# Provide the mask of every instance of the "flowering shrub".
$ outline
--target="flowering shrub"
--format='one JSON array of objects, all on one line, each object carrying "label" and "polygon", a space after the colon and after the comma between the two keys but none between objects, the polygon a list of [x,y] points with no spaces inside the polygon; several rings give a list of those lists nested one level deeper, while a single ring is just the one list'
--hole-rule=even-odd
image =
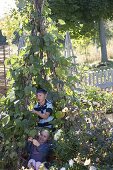
[{"label": "flowering shrub", "polygon": [[[106,110],[112,109],[112,102],[113,104],[112,94],[106,92],[102,92],[98,89],[94,88],[89,88],[83,93],[78,95],[78,100],[73,102],[73,106],[69,105],[68,109],[66,109],[65,116],[63,120],[62,118],[63,125],[61,129],[57,131],[55,135],[55,139],[57,140],[55,152],[56,156],[55,165],[62,170],[68,169],[69,170],[82,170],[88,169],[92,170],[101,169],[106,170],[106,168],[111,169],[109,168],[113,168],[112,164],[113,160],[113,125],[106,117]],[[72,107],[75,106],[75,109]]]}]

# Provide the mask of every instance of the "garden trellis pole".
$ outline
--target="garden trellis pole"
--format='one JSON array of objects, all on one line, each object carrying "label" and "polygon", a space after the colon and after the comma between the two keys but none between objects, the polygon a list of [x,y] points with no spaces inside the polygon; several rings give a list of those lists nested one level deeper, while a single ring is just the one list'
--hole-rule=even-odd
[{"label": "garden trellis pole", "polygon": [[76,55],[75,57],[74,53],[71,41],[69,32],[67,30],[65,38],[65,48],[64,55],[67,59],[67,57],[72,57],[72,62],[74,66],[71,68],[71,75],[73,72],[77,72],[76,65],[76,59],[75,61]]}]

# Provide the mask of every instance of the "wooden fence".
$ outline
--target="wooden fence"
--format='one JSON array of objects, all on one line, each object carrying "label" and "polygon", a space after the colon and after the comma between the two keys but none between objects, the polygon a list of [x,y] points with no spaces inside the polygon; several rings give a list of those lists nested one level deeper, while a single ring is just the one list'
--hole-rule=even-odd
[{"label": "wooden fence", "polygon": [[85,85],[90,86],[95,86],[100,88],[104,90],[113,90],[113,69],[109,69],[105,70],[95,71],[89,72],[84,74],[81,80]]},{"label": "wooden fence", "polygon": [[[93,86],[100,87],[102,89],[106,90],[113,91],[113,70],[112,68],[110,69],[97,71],[93,71],[84,73],[83,77],[82,75],[81,78],[81,83],[82,81],[85,85],[89,86]],[[10,57],[10,52],[11,54],[10,48],[9,46],[3,45],[4,46],[0,46],[0,94],[5,94],[6,88],[7,90],[7,83],[6,74],[8,67],[5,66],[5,62],[6,58]],[[78,88],[82,89],[82,87],[78,82],[77,87]]]},{"label": "wooden fence", "polygon": [[5,63],[6,57],[7,59],[10,55],[10,47],[7,45],[3,45],[1,46],[0,47],[0,94],[5,94],[7,87],[7,83],[6,74],[8,67],[6,67]]}]

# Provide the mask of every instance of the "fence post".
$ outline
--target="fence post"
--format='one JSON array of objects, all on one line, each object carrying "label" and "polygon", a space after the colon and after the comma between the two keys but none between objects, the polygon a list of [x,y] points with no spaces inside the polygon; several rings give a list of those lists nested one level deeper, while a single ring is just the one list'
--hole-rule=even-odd
[{"label": "fence post", "polygon": [[6,73],[5,60],[6,59],[5,52],[5,45],[3,45],[3,55],[4,59],[3,57],[4,70],[4,76],[5,86],[5,90],[7,87],[6,77]]}]

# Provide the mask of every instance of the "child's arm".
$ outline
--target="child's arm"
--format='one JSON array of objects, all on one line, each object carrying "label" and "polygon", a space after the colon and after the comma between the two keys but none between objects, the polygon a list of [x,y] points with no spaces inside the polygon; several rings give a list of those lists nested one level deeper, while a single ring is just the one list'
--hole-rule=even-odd
[{"label": "child's arm", "polygon": [[33,109],[32,112],[36,114],[40,117],[44,119],[47,119],[49,116],[50,114],[51,113],[47,112],[43,114],[39,111],[37,111]]},{"label": "child's arm", "polygon": [[32,144],[38,147],[40,144],[37,140],[32,138],[33,137],[29,137],[28,140],[28,141],[32,142]]},{"label": "child's arm", "polygon": [[40,144],[36,139],[32,139],[34,140],[32,141],[34,145],[38,147]]}]

